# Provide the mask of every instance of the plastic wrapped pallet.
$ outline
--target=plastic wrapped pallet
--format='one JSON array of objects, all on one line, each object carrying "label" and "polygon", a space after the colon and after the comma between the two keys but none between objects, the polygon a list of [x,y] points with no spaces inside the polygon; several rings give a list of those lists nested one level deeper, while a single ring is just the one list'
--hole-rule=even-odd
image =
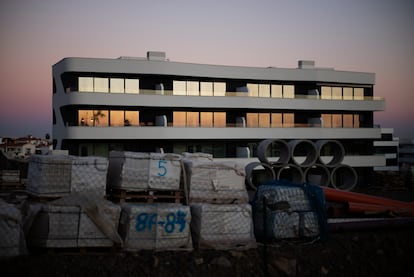
[{"label": "plastic wrapped pallet", "polygon": [[74,192],[78,192],[87,191],[103,197],[106,192],[106,180],[108,165],[108,159],[101,157],[80,157],[65,155],[34,155],[30,157],[29,166],[27,190],[31,193],[40,196],[53,196],[62,197]]},{"label": "plastic wrapped pallet", "polygon": [[113,188],[119,188],[127,190],[144,190],[148,189],[167,190],[180,190],[181,162],[181,155],[164,153],[147,153],[135,152],[111,151],[109,155],[108,182],[109,186]]},{"label": "plastic wrapped pallet", "polygon": [[22,218],[20,210],[15,207],[14,205],[7,203],[0,198],[0,257],[10,257],[17,256],[23,254],[25,249],[25,244],[24,237],[21,232]]},{"label": "plastic wrapped pallet", "polygon": [[103,157],[95,157],[92,156],[88,157],[73,157],[72,163],[71,174],[71,192],[81,192],[85,191],[92,192],[99,196],[104,197],[106,192],[106,182],[108,166],[108,159]]},{"label": "plastic wrapped pallet", "polygon": [[26,190],[31,193],[38,195],[46,195],[61,196],[69,194],[71,190],[71,175],[72,157],[67,155],[32,155],[29,160],[28,175]]},{"label": "plastic wrapped pallet", "polygon": [[126,204],[122,205],[122,210],[119,230],[122,238],[124,239],[124,246],[127,251],[152,250],[192,250],[192,243],[190,229],[191,215],[189,207],[179,204],[163,203],[157,204]]},{"label": "plastic wrapped pallet", "polygon": [[[253,202],[253,208],[255,233],[257,237],[271,239],[304,238],[318,237],[321,233],[323,215],[318,216],[318,212],[326,210],[324,201],[317,201],[318,195],[323,198],[323,193],[321,189],[310,185],[274,185],[269,183],[259,186]],[[312,194],[312,198],[308,197]]]},{"label": "plastic wrapped pallet", "polygon": [[90,195],[84,196],[75,194],[68,197],[63,198],[44,204],[34,204],[30,209],[38,211],[31,224],[28,240],[32,246],[52,248],[100,247],[108,247],[121,242],[117,232],[121,208],[117,205],[103,199]]},{"label": "plastic wrapped pallet", "polygon": [[256,243],[253,232],[252,211],[250,204],[209,204],[199,203],[191,205],[192,220],[191,225],[193,240],[196,248],[206,248],[223,250],[236,249],[245,249],[255,247]]},{"label": "plastic wrapped pallet", "polygon": [[193,163],[192,161],[184,160],[189,188],[189,203],[213,203],[220,204],[243,203],[248,203],[249,198],[245,184],[245,174],[244,167],[238,164],[229,162],[225,163],[217,162]]}]

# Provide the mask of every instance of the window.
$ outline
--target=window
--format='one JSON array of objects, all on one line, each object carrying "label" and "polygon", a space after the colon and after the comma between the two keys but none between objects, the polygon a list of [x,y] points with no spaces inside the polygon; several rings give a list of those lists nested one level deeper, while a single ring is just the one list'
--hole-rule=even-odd
[{"label": "window", "polygon": [[213,117],[214,115],[213,121],[214,119],[214,127],[226,127],[226,113],[224,112],[214,112]]},{"label": "window", "polygon": [[214,96],[225,96],[226,90],[226,83],[224,82],[214,82],[213,86],[214,90]]},{"label": "window", "polygon": [[335,128],[341,128],[342,126],[342,114],[333,114],[332,117],[332,127]]},{"label": "window", "polygon": [[353,98],[353,88],[349,87],[344,87],[343,90],[343,99],[346,100],[352,100]]},{"label": "window", "polygon": [[200,82],[200,96],[213,96],[213,82]]},{"label": "window", "polygon": [[110,81],[110,93],[123,93],[125,92],[124,87],[124,79],[120,78],[111,78]]},{"label": "window", "polygon": [[282,113],[272,113],[271,118],[271,127],[282,127],[283,122],[282,119]]},{"label": "window", "polygon": [[92,92],[94,91],[94,87],[93,78],[91,77],[79,77],[78,80],[78,90],[81,92]]},{"label": "window", "polygon": [[125,79],[125,93],[128,93],[139,94],[139,79]]},{"label": "window", "polygon": [[124,126],[124,111],[118,111],[112,110],[114,111],[110,111],[110,126],[114,126],[118,127],[120,126]]},{"label": "window", "polygon": [[186,112],[176,111],[174,112],[173,113],[173,126],[176,127],[185,127],[186,125]]},{"label": "window", "polygon": [[270,85],[268,84],[259,84],[259,97],[270,97]]},{"label": "window", "polygon": [[187,112],[187,117],[186,126],[189,127],[199,127],[199,113],[197,112]]},{"label": "window", "polygon": [[258,84],[252,84],[248,83],[247,85],[248,91],[248,96],[251,97],[258,97],[259,93],[259,88]]},{"label": "window", "polygon": [[200,112],[200,127],[213,127],[213,112]]},{"label": "window", "polygon": [[294,114],[292,113],[284,113],[283,116],[283,127],[294,127]]},{"label": "window", "polygon": [[270,114],[268,113],[259,113],[259,116],[258,121],[259,119],[258,127],[263,128],[269,128],[270,126]]},{"label": "window", "polygon": [[271,87],[271,97],[274,98],[282,98],[283,96],[282,89],[282,85],[276,85],[272,84]]},{"label": "window", "polygon": [[79,111],[78,112],[78,126],[93,126],[93,110],[81,110]]},{"label": "window", "polygon": [[323,114],[321,115],[322,119],[322,127],[327,128],[332,128],[332,115],[330,114]]},{"label": "window", "polygon": [[199,82],[195,81],[188,81],[186,85],[187,93],[187,95],[196,96],[198,96],[200,94],[199,91]]},{"label": "window", "polygon": [[138,126],[140,125],[139,112],[140,111],[125,111],[124,127],[125,126]]},{"label": "window", "polygon": [[343,127],[346,128],[353,128],[354,124],[353,126],[353,114],[344,114],[343,117]]},{"label": "window", "polygon": [[258,117],[259,119],[258,113],[247,113],[246,116],[246,126],[249,127],[258,127]]},{"label": "window", "polygon": [[354,114],[354,118],[353,123],[354,128],[359,128],[360,126],[360,119],[359,114]]},{"label": "window", "polygon": [[337,100],[342,100],[342,88],[340,87],[333,87],[332,90],[332,99]]},{"label": "window", "polygon": [[94,92],[100,92],[105,93],[109,92],[109,82],[108,78],[104,78],[96,77],[94,79]]},{"label": "window", "polygon": [[294,98],[295,96],[294,85],[283,85],[283,97],[286,98]]},{"label": "window", "polygon": [[330,87],[322,86],[321,89],[321,99],[332,99],[332,88]]},{"label": "window", "polygon": [[354,99],[357,100],[363,100],[364,98],[364,88],[354,88]]},{"label": "window", "polygon": [[173,95],[186,95],[186,82],[184,81],[173,81]]},{"label": "window", "polygon": [[100,127],[104,127],[108,126],[108,119],[109,121],[108,111],[106,110],[94,110],[92,116],[93,126]]}]

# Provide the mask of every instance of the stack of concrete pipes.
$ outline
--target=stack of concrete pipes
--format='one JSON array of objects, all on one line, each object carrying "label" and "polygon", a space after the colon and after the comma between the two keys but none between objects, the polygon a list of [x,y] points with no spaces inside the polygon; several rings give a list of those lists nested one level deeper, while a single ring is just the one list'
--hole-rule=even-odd
[{"label": "stack of concrete pipes", "polygon": [[[306,139],[292,140],[288,142],[278,139],[267,139],[260,142],[258,149],[258,162],[252,162],[246,166],[246,181],[249,186],[254,189],[262,182],[272,180],[286,180],[295,183],[307,183],[326,187],[331,186],[337,189],[346,190],[351,190],[357,185],[357,174],[354,168],[342,163],[345,155],[345,151],[342,143],[336,140],[318,140],[315,142]],[[276,155],[269,157],[270,152],[276,153]]]}]

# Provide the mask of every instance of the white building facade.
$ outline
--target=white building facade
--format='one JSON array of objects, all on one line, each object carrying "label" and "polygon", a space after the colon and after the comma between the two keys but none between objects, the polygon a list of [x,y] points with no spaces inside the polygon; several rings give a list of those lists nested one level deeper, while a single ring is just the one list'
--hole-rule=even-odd
[{"label": "white building facade", "polygon": [[373,112],[385,110],[385,99],[374,97],[375,73],[340,71],[330,68],[316,68],[314,61],[299,61],[297,68],[262,68],[184,63],[168,61],[164,52],[148,52],[145,58],[121,57],[117,59],[83,58],[64,58],[53,66],[53,134],[54,148],[67,150],[74,155],[98,155],[107,156],[110,150],[119,150],[143,152],[155,152],[162,148],[166,152],[200,152],[211,153],[216,158],[244,158],[247,162],[255,157],[258,143],[264,139],[282,139],[287,141],[295,139],[317,140],[322,139],[333,139],[342,142],[346,153],[344,163],[359,168],[363,174],[377,166],[385,166],[385,155],[375,155],[374,141],[381,139],[381,129],[374,125]]}]

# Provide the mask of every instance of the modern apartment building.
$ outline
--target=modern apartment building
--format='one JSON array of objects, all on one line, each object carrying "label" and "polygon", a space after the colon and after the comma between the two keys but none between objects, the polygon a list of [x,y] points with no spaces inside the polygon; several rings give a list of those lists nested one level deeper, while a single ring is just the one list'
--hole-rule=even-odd
[{"label": "modern apartment building", "polygon": [[[376,166],[385,166],[385,155],[375,155],[374,141],[381,139],[381,128],[374,127],[373,112],[385,110],[385,99],[374,97],[375,74],[335,70],[331,68],[317,68],[314,61],[298,61],[298,68],[285,68],[269,67],[263,68],[186,63],[169,61],[164,52],[148,52],[145,58],[121,57],[116,59],[86,58],[64,58],[53,66],[53,134],[54,148],[67,150],[74,155],[107,155],[112,150],[155,152],[162,148],[166,152],[209,152],[216,158],[243,158],[247,161],[255,157],[258,143],[264,139],[282,139],[287,141],[297,139],[317,140],[322,139],[332,139],[340,141],[344,146],[346,154],[343,162],[358,169],[364,175]],[[359,182],[366,182],[363,177]]]}]

